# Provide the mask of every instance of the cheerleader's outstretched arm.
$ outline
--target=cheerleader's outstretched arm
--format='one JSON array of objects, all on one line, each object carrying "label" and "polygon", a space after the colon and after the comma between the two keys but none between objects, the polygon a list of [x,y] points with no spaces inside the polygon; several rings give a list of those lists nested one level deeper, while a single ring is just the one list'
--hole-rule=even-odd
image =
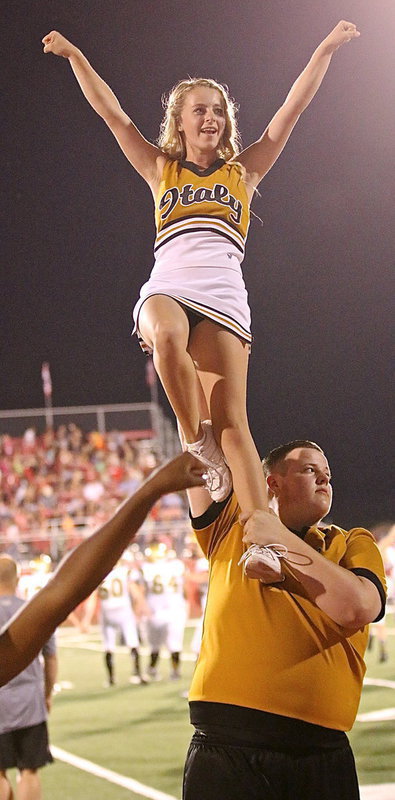
[{"label": "cheerleader's outstretched arm", "polygon": [[150,185],[156,182],[163,166],[165,158],[159,148],[146,140],[129,117],[122,108],[115,94],[93,68],[81,50],[73,44],[57,31],[52,31],[42,39],[44,53],[50,53],[68,59],[75,76],[86,99],[99,116],[104,120],[116,138],[123,152],[132,165]]},{"label": "cheerleader's outstretched arm", "polygon": [[270,169],[278,158],[302,112],[306,109],[318,90],[327,71],[334,52],[344,44],[360,36],[355,24],[341,20],[315,50],[310,60],[291,88],[284,103],[276,113],[260,138],[243,151],[236,159],[241,162],[246,169],[248,185],[256,187],[259,182]]}]

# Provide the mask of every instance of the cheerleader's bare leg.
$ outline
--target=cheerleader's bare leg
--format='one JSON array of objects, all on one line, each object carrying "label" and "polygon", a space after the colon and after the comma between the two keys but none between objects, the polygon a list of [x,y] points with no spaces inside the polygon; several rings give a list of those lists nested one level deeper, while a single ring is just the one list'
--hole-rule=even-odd
[{"label": "cheerleader's bare leg", "polygon": [[256,509],[268,509],[268,503],[266,487],[261,461],[252,438],[247,417],[246,399],[247,374],[249,355],[249,346],[232,333],[206,318],[194,328],[190,336],[188,350],[196,366],[210,412],[215,437],[221,446],[232,473],[234,487],[242,513],[250,513]]},{"label": "cheerleader's bare leg", "polygon": [[170,297],[162,295],[155,295],[148,298],[141,307],[138,322],[139,331],[144,340],[153,350],[153,358],[155,367],[170,403],[183,430],[186,442],[190,443],[199,440],[203,434],[200,422],[199,401],[200,389],[196,369],[190,354],[187,350],[190,331],[187,315],[178,302]]}]

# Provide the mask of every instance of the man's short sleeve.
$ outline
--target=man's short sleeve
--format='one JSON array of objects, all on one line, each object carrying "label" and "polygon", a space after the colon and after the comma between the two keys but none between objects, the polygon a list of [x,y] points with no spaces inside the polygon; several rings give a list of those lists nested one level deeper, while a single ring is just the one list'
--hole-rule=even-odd
[{"label": "man's short sleeve", "polygon": [[213,502],[201,516],[190,519],[198,542],[206,558],[209,558],[212,554],[218,541],[232,528],[233,524],[237,521],[240,511],[235,495],[232,493],[223,501],[219,503]]},{"label": "man's short sleeve", "polygon": [[372,534],[368,530],[361,528],[353,528],[347,535],[347,547],[346,552],[339,564],[360,576],[369,579],[376,587],[380,595],[382,606],[381,611],[375,621],[379,621],[384,615],[385,611],[386,595],[387,589],[384,566],[381,554]]}]

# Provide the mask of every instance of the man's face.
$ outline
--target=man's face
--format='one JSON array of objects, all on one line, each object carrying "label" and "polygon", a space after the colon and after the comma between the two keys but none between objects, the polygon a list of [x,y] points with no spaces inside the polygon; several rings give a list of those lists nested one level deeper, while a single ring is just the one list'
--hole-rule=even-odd
[{"label": "man's face", "polygon": [[300,447],[291,451],[268,478],[268,483],[277,500],[280,517],[284,523],[293,528],[298,529],[306,525],[314,525],[329,513],[332,501],[332,488],[330,484],[331,475],[327,458],[320,452],[312,448],[306,448]]}]

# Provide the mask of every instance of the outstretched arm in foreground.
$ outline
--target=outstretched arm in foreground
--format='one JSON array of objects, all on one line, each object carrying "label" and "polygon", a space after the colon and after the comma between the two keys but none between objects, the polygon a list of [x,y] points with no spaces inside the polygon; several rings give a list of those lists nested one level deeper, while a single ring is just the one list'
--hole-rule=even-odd
[{"label": "outstretched arm in foreground", "polygon": [[204,484],[201,475],[204,470],[203,465],[187,452],[160,468],[148,478],[135,494],[123,503],[110,520],[74,549],[58,568],[50,582],[11,619],[0,635],[0,685],[4,684],[26,667],[39,652],[55,628],[67,617],[71,610],[91,593],[110,571],[137,532],[154,503],[164,494]]}]

